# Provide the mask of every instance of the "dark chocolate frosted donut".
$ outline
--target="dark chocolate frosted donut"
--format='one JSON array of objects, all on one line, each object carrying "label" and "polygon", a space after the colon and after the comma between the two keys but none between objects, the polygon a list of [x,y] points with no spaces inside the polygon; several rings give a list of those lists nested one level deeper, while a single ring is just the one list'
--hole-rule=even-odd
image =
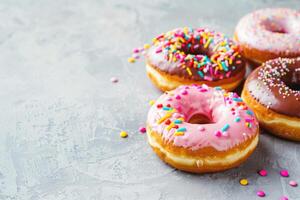
[{"label": "dark chocolate frosted donut", "polygon": [[274,133],[281,136],[296,140],[300,140],[300,57],[298,58],[279,58],[268,61],[252,72],[246,80],[242,96],[246,103],[253,109],[257,116],[259,121],[269,130]]},{"label": "dark chocolate frosted donut", "polygon": [[152,81],[162,90],[168,90],[173,89],[180,85],[187,84],[191,84],[195,83],[200,84],[204,83],[210,86],[221,86],[226,89],[232,90],[239,84],[243,77],[245,72],[245,64],[240,55],[238,46],[230,39],[220,33],[201,28],[194,29],[190,28],[179,28],[162,34],[153,39],[153,42],[151,46],[145,53],[148,74]]}]

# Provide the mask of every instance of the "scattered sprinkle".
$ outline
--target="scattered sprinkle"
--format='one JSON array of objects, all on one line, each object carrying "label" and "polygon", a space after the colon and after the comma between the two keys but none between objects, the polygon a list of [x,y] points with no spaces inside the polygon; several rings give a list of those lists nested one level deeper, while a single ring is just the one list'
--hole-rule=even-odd
[{"label": "scattered sprinkle", "polygon": [[112,83],[117,83],[118,81],[119,80],[115,77],[111,77],[110,80]]},{"label": "scattered sprinkle", "polygon": [[136,60],[132,57],[129,57],[128,60],[129,63],[134,63],[135,61]]},{"label": "scattered sprinkle", "polygon": [[121,130],[120,135],[122,138],[126,138],[128,135],[126,131],[122,131]]},{"label": "scattered sprinkle", "polygon": [[280,173],[281,176],[284,177],[289,177],[289,173],[288,170],[281,170]]},{"label": "scattered sprinkle", "polygon": [[263,169],[261,170],[259,170],[258,173],[259,175],[264,177],[265,175],[266,177],[268,173],[267,170]]},{"label": "scattered sprinkle", "polygon": [[293,187],[297,187],[298,185],[298,183],[296,181],[292,180],[290,182],[289,180],[289,185]]},{"label": "scattered sprinkle", "polygon": [[244,186],[248,185],[248,180],[246,179],[241,179],[240,182],[240,184]]},{"label": "scattered sprinkle", "polygon": [[155,100],[150,100],[149,103],[150,107],[151,106],[155,104]]},{"label": "scattered sprinkle", "polygon": [[258,192],[257,190],[257,194],[256,192],[257,196],[261,197],[265,197],[266,195],[264,191],[260,190]]},{"label": "scattered sprinkle", "polygon": [[140,127],[139,130],[140,133],[145,133],[146,132],[146,128],[144,127]]}]

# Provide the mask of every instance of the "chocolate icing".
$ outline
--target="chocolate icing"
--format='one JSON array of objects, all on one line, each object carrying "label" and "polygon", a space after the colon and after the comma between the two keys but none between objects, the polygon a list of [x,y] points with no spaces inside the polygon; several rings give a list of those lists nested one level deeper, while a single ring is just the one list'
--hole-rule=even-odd
[{"label": "chocolate icing", "polygon": [[293,117],[300,117],[300,57],[292,59],[284,58],[280,58],[268,61],[251,73],[246,82],[245,86],[250,93],[258,102],[272,110],[278,113],[286,115]]},{"label": "chocolate icing", "polygon": [[[165,48],[163,45],[166,41],[159,41],[157,45],[152,45],[150,49],[146,53],[146,60],[147,64],[159,70],[167,73],[173,75],[177,75],[181,77],[198,81],[205,80],[205,78],[201,77],[198,73],[198,68],[192,66],[190,67],[190,63],[186,62],[184,64],[179,60],[175,61],[170,61],[166,59]],[[216,47],[220,42],[225,41],[232,45],[236,45],[233,41],[229,39],[224,37],[222,34],[213,32],[213,41],[205,49],[203,44],[194,42],[188,43],[192,46],[188,49],[184,46],[176,49],[185,55],[191,55],[193,56],[198,55],[202,55],[206,56],[210,59],[216,52]],[[244,69],[245,65],[245,61],[240,57],[239,52],[235,49],[228,49],[232,52],[231,54],[237,53],[235,54],[239,55],[233,59],[231,64],[228,65],[228,71],[221,70],[218,72],[220,76],[216,76],[213,72],[213,75],[209,70],[203,73],[206,78],[212,79],[212,81],[217,80],[221,80],[220,75],[223,75],[223,78],[229,78],[237,74]],[[190,68],[191,74],[190,75],[186,69],[186,66]],[[175,29],[174,32],[178,31],[183,30],[181,29]],[[160,52],[156,52],[160,48],[163,50]],[[227,75],[230,70],[230,76]]]}]

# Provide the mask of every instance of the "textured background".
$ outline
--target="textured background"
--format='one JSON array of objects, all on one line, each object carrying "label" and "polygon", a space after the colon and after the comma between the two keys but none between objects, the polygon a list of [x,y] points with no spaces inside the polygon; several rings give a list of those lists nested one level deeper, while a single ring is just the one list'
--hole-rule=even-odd
[{"label": "textured background", "polygon": [[[172,169],[158,159],[147,144],[145,136],[138,133],[138,127],[145,124],[148,107],[148,101],[159,96],[160,92],[154,88],[145,75],[144,62],[139,62],[133,65],[126,62],[133,47],[139,46],[161,32],[180,26],[206,26],[231,35],[239,18],[254,9],[271,6],[285,6],[300,9],[299,1],[263,1],[243,0],[219,1],[215,0],[203,1],[173,1],[169,0],[133,1],[126,0],[112,1],[57,1],[1,0],[0,5],[0,134],[0,199],[50,200],[146,199],[159,200],[176,199],[216,199],[220,200],[257,199],[255,193],[257,189],[264,189],[268,195],[265,199],[278,199],[282,195],[286,195],[291,199],[300,199],[300,187],[292,188],[287,184],[290,179],[300,180],[300,145],[263,134],[258,148],[248,161],[238,168],[222,173],[203,175],[196,175],[185,173]],[[277,172],[284,167],[290,170],[291,178],[281,178]],[[269,169],[269,177],[259,177],[255,171],[261,168]],[[251,185],[244,187],[239,185],[239,178],[248,178]],[[118,137],[121,130],[128,131],[129,137],[125,139]],[[118,77],[120,82],[116,84],[109,82],[112,76]]]}]

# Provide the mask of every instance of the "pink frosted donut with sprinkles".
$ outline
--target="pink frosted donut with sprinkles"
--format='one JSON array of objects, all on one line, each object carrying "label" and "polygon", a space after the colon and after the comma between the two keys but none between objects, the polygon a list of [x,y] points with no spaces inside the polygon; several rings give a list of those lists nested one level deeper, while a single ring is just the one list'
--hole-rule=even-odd
[{"label": "pink frosted donut with sprinkles", "polygon": [[238,166],[249,157],[256,147],[259,139],[259,128],[258,123],[254,114],[236,93],[231,92],[227,92],[219,87],[212,88],[204,85],[198,85],[180,86],[174,90],[164,93],[152,106],[148,114],[147,123],[147,130],[148,142],[159,157],[168,164],[180,170],[197,173],[213,172],[226,170]]},{"label": "pink frosted donut with sprinkles", "polygon": [[278,136],[296,141],[300,141],[300,57],[296,58],[279,58],[268,61],[259,67],[250,74],[245,83],[242,93],[242,97],[247,104],[253,109],[261,125],[270,132]]},{"label": "pink frosted donut with sprinkles", "polygon": [[[195,29],[185,27],[187,28],[180,28],[161,34],[153,39],[152,45],[145,45],[146,49],[144,48],[139,50],[144,50],[146,61],[147,74],[154,84],[156,86],[163,91],[166,91],[174,89],[180,85],[201,84],[206,84],[210,86],[220,86],[225,89],[232,90],[237,87],[244,77],[245,71],[245,64],[240,54],[238,46],[230,39],[226,37],[221,33],[202,28]],[[140,52],[136,48],[134,52]]]},{"label": "pink frosted donut with sprinkles", "polygon": [[254,66],[256,66],[268,60],[280,57],[286,57],[291,58],[300,56],[300,13],[299,11],[287,8],[267,8],[265,9],[257,10],[243,17],[238,23],[235,30],[234,39],[238,42],[242,49],[242,53],[244,57],[251,61]]}]

